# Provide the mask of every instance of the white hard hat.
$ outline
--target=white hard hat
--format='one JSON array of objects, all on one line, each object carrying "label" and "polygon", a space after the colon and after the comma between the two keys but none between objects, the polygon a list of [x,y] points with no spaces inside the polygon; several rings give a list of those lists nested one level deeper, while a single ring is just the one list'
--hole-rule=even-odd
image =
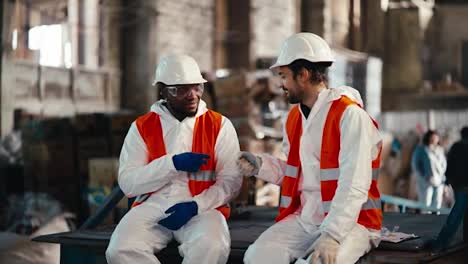
[{"label": "white hard hat", "polygon": [[275,64],[274,64],[269,68],[271,69],[282,66],[288,65],[294,61],[298,59],[303,59],[312,62],[333,62],[335,61],[332,55],[331,50],[329,46],[324,39],[312,33],[303,32],[295,34],[286,39],[282,44],[281,48],[280,53]]},{"label": "white hard hat", "polygon": [[155,78],[153,82],[153,86],[154,85],[159,82],[161,82],[167,85],[194,84],[204,83],[208,82],[202,76],[198,65],[195,60],[191,57],[186,55],[180,55],[169,55],[162,58],[159,63],[156,69]]}]

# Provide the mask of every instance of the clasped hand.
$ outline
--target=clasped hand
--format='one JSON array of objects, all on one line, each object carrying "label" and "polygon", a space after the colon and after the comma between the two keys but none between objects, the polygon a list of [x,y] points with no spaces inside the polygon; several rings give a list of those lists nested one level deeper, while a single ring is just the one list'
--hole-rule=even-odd
[{"label": "clasped hand", "polygon": [[189,202],[184,202],[176,204],[165,211],[165,213],[170,215],[163,219],[157,222],[158,224],[163,226],[169,229],[174,231],[179,229],[183,226],[193,217],[198,214],[198,204],[194,201]]}]

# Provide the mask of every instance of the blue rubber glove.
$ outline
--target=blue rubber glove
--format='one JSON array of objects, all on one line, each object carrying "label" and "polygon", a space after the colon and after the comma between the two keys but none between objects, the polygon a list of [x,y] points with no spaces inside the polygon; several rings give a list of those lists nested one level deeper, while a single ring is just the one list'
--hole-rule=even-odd
[{"label": "blue rubber glove", "polygon": [[184,225],[193,217],[198,214],[198,204],[194,201],[189,202],[184,202],[176,204],[165,211],[166,214],[170,214],[169,216],[159,221],[158,224],[163,226],[169,229],[174,231],[180,229]]},{"label": "blue rubber glove", "polygon": [[173,163],[175,167],[178,171],[195,172],[197,172],[203,164],[207,164],[207,160],[211,157],[209,155],[205,154],[190,152],[180,154],[172,156]]}]

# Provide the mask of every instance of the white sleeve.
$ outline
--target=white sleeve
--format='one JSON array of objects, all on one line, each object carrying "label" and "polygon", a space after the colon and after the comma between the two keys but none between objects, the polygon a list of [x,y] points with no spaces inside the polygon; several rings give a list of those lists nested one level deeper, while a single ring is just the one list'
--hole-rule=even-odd
[{"label": "white sleeve", "polygon": [[283,160],[268,154],[259,154],[262,160],[262,165],[257,176],[256,177],[263,180],[277,185],[281,185],[284,177],[284,171],[285,173],[287,163]]},{"label": "white sleeve", "polygon": [[[259,154],[262,160],[262,165],[257,176],[256,177],[263,180],[277,185],[281,185],[283,180],[287,164],[286,161],[268,154]],[[289,141],[286,130],[285,125],[287,119],[287,115],[283,122],[283,133],[282,148],[283,154],[286,158],[288,155],[290,146]]]},{"label": "white sleeve", "polygon": [[235,130],[230,120],[224,117],[223,116],[222,124],[215,147],[215,156],[217,160],[216,165],[216,183],[193,198],[197,202],[199,213],[203,212],[207,210],[213,209],[228,203],[237,196],[241,187],[243,178],[239,173],[236,166],[237,154],[240,150],[238,138]]},{"label": "white sleeve", "polygon": [[135,122],[133,122],[125,139],[120,156],[118,183],[123,192],[129,197],[133,197],[150,192],[157,191],[170,182],[173,175],[178,174],[172,162],[172,154],[165,155],[148,163],[148,151],[146,145],[141,136],[136,126]]},{"label": "white sleeve", "polygon": [[323,222],[320,229],[330,235],[340,243],[356,224],[362,206],[367,200],[372,178],[372,162],[373,150],[380,141],[380,135],[371,120],[367,113],[358,106],[352,105],[347,108],[343,114],[340,125],[341,136],[340,137],[340,151],[339,155],[340,173],[338,181],[338,186],[331,204],[330,210]]},{"label": "white sleeve", "polygon": [[447,159],[444,151],[442,147],[438,148],[440,149],[440,155],[441,165],[441,169],[442,175],[445,175],[445,173],[447,166]]}]

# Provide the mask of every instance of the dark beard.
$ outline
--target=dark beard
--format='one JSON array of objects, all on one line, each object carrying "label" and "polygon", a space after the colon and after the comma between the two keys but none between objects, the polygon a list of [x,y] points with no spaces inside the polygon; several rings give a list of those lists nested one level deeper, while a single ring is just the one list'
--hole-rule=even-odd
[{"label": "dark beard", "polygon": [[184,113],[186,114],[186,116],[190,117],[194,117],[198,111],[198,107],[194,112],[188,112]]},{"label": "dark beard", "polygon": [[292,104],[297,104],[301,102],[302,100],[296,96],[288,96],[288,98],[287,98],[289,103]]}]

